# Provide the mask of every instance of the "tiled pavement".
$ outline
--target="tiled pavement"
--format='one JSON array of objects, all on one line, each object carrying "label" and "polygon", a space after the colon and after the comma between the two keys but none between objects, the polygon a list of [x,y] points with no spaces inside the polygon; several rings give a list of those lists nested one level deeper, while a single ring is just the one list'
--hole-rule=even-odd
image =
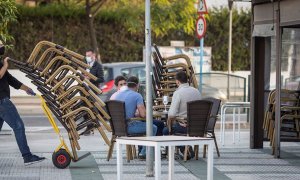
[{"label": "tiled pavement", "polygon": [[[214,166],[214,179],[226,180],[227,179],[245,180],[262,179],[262,180],[291,179],[300,180],[300,143],[283,143],[282,152],[282,159],[275,159],[270,154],[271,150],[265,142],[266,149],[249,149],[245,142],[249,133],[244,131],[242,134],[242,139],[240,143],[234,145],[229,142],[223,147],[220,147],[222,157],[218,158],[215,153]],[[115,153],[110,161],[106,161],[106,151],[104,147],[99,151],[92,151],[92,155],[85,159],[76,163],[72,163],[70,167],[62,170],[54,167],[51,160],[52,153],[40,151],[36,154],[46,156],[48,159],[41,163],[25,167],[21,157],[18,152],[16,146],[10,148],[10,152],[1,151],[2,146],[4,150],[8,144],[2,142],[14,141],[14,136],[0,136],[0,180],[54,180],[67,180],[71,179],[76,180],[87,180],[102,179],[109,180],[116,179],[116,164]],[[206,160],[201,158],[200,160],[191,160],[187,162],[175,161],[175,179],[181,180],[186,179],[190,180],[195,179],[206,179]],[[124,171],[124,180],[155,179],[152,177],[145,177],[145,161],[134,160],[129,163],[125,162]],[[44,136],[39,135],[39,133],[33,132],[28,135],[30,142],[36,140],[41,144],[41,138],[45,138],[44,147],[48,139],[44,137],[53,138],[51,133],[45,132]],[[167,179],[168,164],[167,160],[162,160],[162,179]],[[86,139],[98,139],[98,136],[83,137],[84,144],[81,146],[85,146]],[[93,146],[89,147],[82,149],[91,151]],[[35,150],[38,147],[34,146]],[[39,136],[39,138],[34,137]]]}]

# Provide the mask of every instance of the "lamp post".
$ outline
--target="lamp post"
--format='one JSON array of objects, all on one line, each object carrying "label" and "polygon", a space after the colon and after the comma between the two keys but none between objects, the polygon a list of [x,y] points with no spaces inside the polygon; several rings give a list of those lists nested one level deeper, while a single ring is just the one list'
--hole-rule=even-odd
[{"label": "lamp post", "polygon": [[230,76],[229,76],[231,72],[231,68],[232,54],[232,12],[233,0],[228,0],[229,16],[229,34],[228,51],[228,71],[227,88],[227,97],[228,101],[230,97]]},{"label": "lamp post", "polygon": [[[146,135],[148,136],[152,136],[153,134],[153,121],[152,116],[153,118],[152,107],[152,85],[151,70],[152,66],[151,57],[151,20],[150,5],[150,0],[145,0],[145,44],[146,58],[145,56],[146,64],[146,115]],[[153,164],[154,160],[153,155],[153,148],[147,147],[146,155],[146,176],[151,177],[153,176]]]}]

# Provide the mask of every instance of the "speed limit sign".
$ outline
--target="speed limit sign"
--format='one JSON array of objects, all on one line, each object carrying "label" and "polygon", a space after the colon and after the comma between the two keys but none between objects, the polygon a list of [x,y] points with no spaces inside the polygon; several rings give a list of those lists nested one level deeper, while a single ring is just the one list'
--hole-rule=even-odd
[{"label": "speed limit sign", "polygon": [[198,20],[197,18],[196,29],[198,38],[201,39],[203,36],[204,38],[204,36],[206,32],[206,21],[204,17],[203,16],[199,16]]}]

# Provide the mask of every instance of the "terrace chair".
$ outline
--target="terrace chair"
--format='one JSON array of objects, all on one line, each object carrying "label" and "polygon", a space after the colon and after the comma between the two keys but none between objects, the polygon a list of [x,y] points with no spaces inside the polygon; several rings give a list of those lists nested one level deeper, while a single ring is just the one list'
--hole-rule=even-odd
[{"label": "terrace chair", "polygon": [[[111,126],[112,132],[112,137],[111,139],[107,157],[107,161],[109,161],[112,155],[113,150],[115,141],[116,142],[116,137],[126,137],[131,136],[129,137],[138,136],[143,136],[146,134],[130,134],[130,136],[127,132],[127,125],[125,106],[125,102],[114,100],[110,100],[106,102],[106,104],[107,110],[111,118],[109,121]],[[126,146],[127,154],[127,160],[128,162],[133,159],[133,156],[136,156],[135,149],[130,146]]]},{"label": "terrace chair", "polygon": [[[211,101],[205,100],[195,100],[197,101],[192,101],[187,103],[187,121],[186,119],[187,127],[187,134],[175,133],[173,133],[171,128],[171,133],[171,134],[178,135],[185,135],[193,137],[205,137],[206,133],[206,130],[209,119],[210,119],[211,111],[213,104]],[[188,149],[186,145],[184,153],[184,161],[187,161],[187,157]]]},{"label": "terrace chair", "polygon": [[[220,99],[210,98],[206,98],[202,100],[206,100],[212,102],[212,107],[209,120],[208,121],[206,128],[206,132],[205,133],[207,137],[210,137],[214,139],[216,150],[219,158],[220,156],[220,154],[216,139],[215,133],[214,131],[216,122],[218,118],[218,113],[220,108],[221,102],[221,100]],[[203,158],[207,157],[206,156],[206,152],[207,146],[205,145],[203,153]],[[198,158],[198,146],[195,151],[196,157],[197,160]]]}]

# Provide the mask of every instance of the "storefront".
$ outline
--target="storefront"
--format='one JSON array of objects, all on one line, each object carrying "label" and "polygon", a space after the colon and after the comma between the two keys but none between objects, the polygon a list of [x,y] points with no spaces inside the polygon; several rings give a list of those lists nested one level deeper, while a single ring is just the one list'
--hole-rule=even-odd
[{"label": "storefront", "polygon": [[[252,63],[251,72],[252,76],[251,81],[251,119],[250,148],[263,148],[264,132],[263,128],[264,116],[267,104],[267,99],[271,90],[276,89],[277,93],[275,98],[277,103],[276,102],[275,127],[276,132],[280,132],[280,94],[281,89],[286,89],[295,90],[300,89],[300,7],[300,0],[252,0]],[[280,157],[280,133],[275,133],[275,157]]]}]

